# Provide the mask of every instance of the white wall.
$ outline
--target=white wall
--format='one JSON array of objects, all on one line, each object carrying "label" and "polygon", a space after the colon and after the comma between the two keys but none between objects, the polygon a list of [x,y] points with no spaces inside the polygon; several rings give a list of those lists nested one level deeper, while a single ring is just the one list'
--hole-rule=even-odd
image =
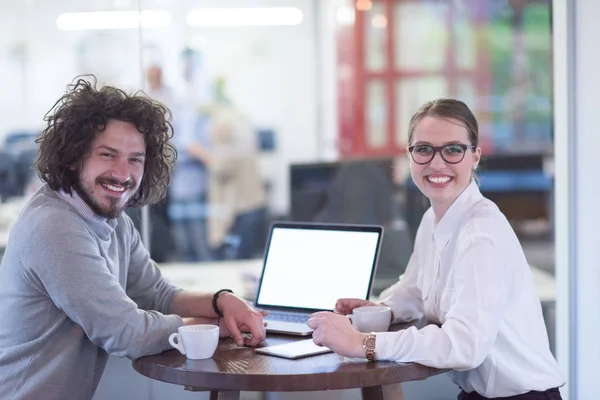
[{"label": "white wall", "polygon": [[596,17],[600,14],[600,2],[593,0],[553,0],[554,48],[555,146],[556,168],[556,252],[557,302],[557,352],[558,360],[568,380],[568,385],[563,391],[564,398],[574,400],[596,399],[600,390],[598,375],[600,368],[600,343],[598,336],[600,329],[600,248],[597,234],[600,223],[600,210],[597,205],[600,192],[594,178],[598,168],[598,150],[600,146],[600,136],[598,132],[598,94],[600,90],[600,52],[596,51],[600,28]]},{"label": "white wall", "polygon": [[[140,82],[139,64],[136,49],[138,36],[136,31],[84,32],[68,31],[59,31],[56,27],[56,18],[61,12],[73,11],[62,1],[50,2],[10,2],[6,0],[0,0],[0,23],[3,27],[0,39],[0,141],[8,132],[18,129],[39,129],[44,127],[43,116],[65,91],[66,86],[77,74],[95,72],[98,76],[118,84],[134,87]],[[85,42],[89,50],[79,58],[76,47]]]},{"label": "white wall", "polygon": [[318,18],[319,22],[316,42],[318,62],[317,85],[320,90],[317,100],[317,106],[319,130],[319,157],[326,160],[335,160],[339,158],[338,139],[338,119],[337,88],[338,84],[336,32],[338,25],[336,14],[341,7],[348,7],[348,0],[333,0],[321,1],[318,0]]}]

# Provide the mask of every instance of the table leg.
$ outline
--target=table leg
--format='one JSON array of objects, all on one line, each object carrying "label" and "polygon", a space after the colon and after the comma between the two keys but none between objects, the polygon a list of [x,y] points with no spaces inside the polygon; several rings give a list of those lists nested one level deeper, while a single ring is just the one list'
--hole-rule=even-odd
[{"label": "table leg", "polygon": [[403,400],[403,396],[402,391],[401,384],[392,384],[392,385],[365,387],[362,388],[362,400]]},{"label": "table leg", "polygon": [[240,392],[238,391],[231,391],[211,390],[210,395],[210,400],[239,400],[240,398]]},{"label": "table leg", "polygon": [[383,400],[383,390],[382,386],[375,386],[371,387],[363,387],[362,390],[362,399],[365,400]]}]

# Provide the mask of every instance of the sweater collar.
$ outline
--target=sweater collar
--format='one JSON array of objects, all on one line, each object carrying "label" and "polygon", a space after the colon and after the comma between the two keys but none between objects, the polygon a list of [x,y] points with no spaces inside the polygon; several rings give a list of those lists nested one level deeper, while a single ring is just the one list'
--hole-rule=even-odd
[{"label": "sweater collar", "polygon": [[95,213],[85,201],[81,197],[76,190],[72,189],[70,195],[62,190],[57,192],[62,199],[74,208],[76,212],[80,215],[99,237],[103,240],[107,240],[113,232],[117,225],[117,219],[108,219]]}]

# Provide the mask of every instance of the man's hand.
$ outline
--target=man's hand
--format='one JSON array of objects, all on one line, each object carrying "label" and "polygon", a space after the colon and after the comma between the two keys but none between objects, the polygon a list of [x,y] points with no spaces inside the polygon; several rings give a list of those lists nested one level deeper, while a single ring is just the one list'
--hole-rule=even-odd
[{"label": "man's hand", "polygon": [[[232,335],[226,325],[224,318],[223,318],[218,319],[214,323],[219,323],[220,332],[219,333],[220,337],[228,337],[232,336]],[[239,329],[242,333],[250,333],[250,329],[245,325],[243,325],[239,327]],[[262,310],[258,310],[260,314],[264,317],[264,316],[268,315],[268,311]],[[263,326],[267,326],[267,322],[263,322]],[[244,339],[245,341],[248,339]]]},{"label": "man's hand", "polygon": [[336,313],[344,315],[351,314],[353,309],[364,306],[372,306],[377,304],[372,302],[368,300],[357,299],[353,298],[344,298],[337,300],[334,311]]},{"label": "man's hand", "polygon": [[352,326],[349,318],[341,315],[328,312],[318,312],[311,315],[307,323],[313,330],[313,342],[320,346],[325,346],[340,355],[348,357],[365,357],[365,351],[363,347],[363,340],[367,335],[356,331]]},{"label": "man's hand", "polygon": [[[246,301],[230,293],[222,293],[217,300],[217,305],[224,315],[221,321],[221,325],[225,333],[229,333],[238,346],[255,346],[262,342],[266,337],[265,325],[263,319],[263,315],[267,315],[267,311],[259,311],[250,306]],[[250,332],[251,338],[244,338],[242,331]]]},{"label": "man's hand", "polygon": [[[194,325],[203,324],[218,325],[220,329],[219,330],[219,337],[230,337],[231,335],[225,324],[223,319],[219,318],[192,317],[190,318],[183,318],[184,325]],[[247,333],[250,332],[248,326],[247,328],[245,325],[240,327],[240,331],[243,333]],[[264,316],[268,315],[268,311],[263,310],[259,310],[260,314]],[[266,321],[263,325],[267,326]]]}]

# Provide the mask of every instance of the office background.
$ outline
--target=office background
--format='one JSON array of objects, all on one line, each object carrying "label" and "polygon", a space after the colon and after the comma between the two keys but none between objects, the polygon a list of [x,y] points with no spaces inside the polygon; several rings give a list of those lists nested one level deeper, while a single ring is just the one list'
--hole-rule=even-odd
[{"label": "office background", "polygon": [[[480,118],[483,150],[482,190],[508,214],[524,245],[530,263],[557,277],[557,312],[548,316],[551,339],[556,331],[556,352],[569,381],[572,398],[584,398],[598,389],[590,374],[599,363],[593,334],[598,327],[595,289],[599,256],[592,238],[599,220],[593,202],[596,194],[589,171],[594,171],[594,95],[600,88],[593,67],[600,63],[592,49],[596,28],[591,18],[600,11],[594,1],[499,1],[319,0],[173,1],[163,0],[67,1],[46,2],[31,0],[20,2],[0,1],[0,21],[7,33],[0,36],[0,152],[0,198],[11,206],[35,189],[36,181],[29,168],[35,148],[31,141],[44,126],[42,117],[77,74],[93,73],[103,82],[150,93],[147,70],[157,66],[174,98],[174,120],[184,124],[184,110],[202,114],[214,103],[231,105],[251,129],[252,152],[266,195],[266,213],[254,229],[264,229],[274,219],[323,220],[383,223],[402,251],[387,254],[379,282],[381,287],[401,273],[419,216],[426,206],[408,180],[404,150],[408,118],[421,103],[437,96],[452,96],[464,99]],[[178,248],[167,204],[147,213],[154,227],[146,230],[158,245],[150,247],[163,262],[186,261],[182,253],[158,254],[160,243],[169,240]],[[125,26],[75,26],[67,13],[102,11],[142,11],[142,23],[124,21]],[[274,18],[264,13],[256,26],[246,26],[250,17],[218,14],[220,9],[244,8],[279,9]],[[229,235],[211,261],[237,258],[241,235]],[[374,205],[348,203],[366,192],[374,181],[383,199]],[[208,21],[194,10],[218,9]],[[11,215],[0,215],[0,224],[9,225]],[[387,211],[379,214],[367,213],[367,206]],[[260,257],[260,242],[254,249],[253,257]],[[349,173],[351,184],[343,183],[344,175]],[[204,219],[211,209],[207,207],[200,214]]]}]

